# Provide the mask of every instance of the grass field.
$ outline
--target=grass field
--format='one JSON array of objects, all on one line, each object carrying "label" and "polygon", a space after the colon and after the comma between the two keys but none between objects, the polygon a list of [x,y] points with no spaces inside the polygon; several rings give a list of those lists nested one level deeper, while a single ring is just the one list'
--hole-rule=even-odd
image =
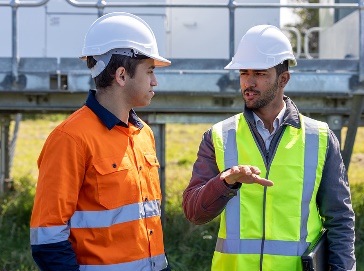
[{"label": "grass field", "polygon": [[[187,185],[191,175],[191,167],[196,158],[196,154],[203,132],[210,127],[210,124],[189,125],[181,124],[166,125],[166,196],[165,201],[166,213],[165,236],[166,249],[174,271],[188,270],[193,271],[199,271],[210,270],[210,263],[215,244],[218,227],[218,221],[214,221],[202,226],[194,226],[184,218],[181,207],[182,193]],[[65,116],[60,114],[33,119],[25,119],[21,122],[15,155],[11,174],[15,181],[15,192],[9,197],[2,199],[0,209],[0,270],[7,271],[38,270],[32,261],[29,246],[29,229],[28,224],[30,212],[32,206],[35,186],[38,173],[36,165],[36,160],[44,142],[49,133]],[[364,129],[359,129],[356,141],[351,165],[349,169],[349,178],[351,182],[362,182],[364,153]],[[358,271],[364,271],[358,267]]]}]

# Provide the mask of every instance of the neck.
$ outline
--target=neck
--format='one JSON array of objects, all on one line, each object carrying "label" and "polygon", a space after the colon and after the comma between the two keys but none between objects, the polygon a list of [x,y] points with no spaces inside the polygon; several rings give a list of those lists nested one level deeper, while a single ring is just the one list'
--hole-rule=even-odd
[{"label": "neck", "polygon": [[274,129],[273,124],[274,121],[284,106],[284,102],[283,100],[279,103],[272,103],[265,107],[254,110],[253,111],[263,122],[264,123],[264,127],[269,130],[270,133],[272,133]]},{"label": "neck", "polygon": [[98,90],[97,89],[95,97],[98,102],[105,108],[119,119],[125,123],[127,124],[128,123],[129,115],[131,108],[124,104],[124,99],[118,95],[116,94],[121,92],[110,88],[106,89]]}]

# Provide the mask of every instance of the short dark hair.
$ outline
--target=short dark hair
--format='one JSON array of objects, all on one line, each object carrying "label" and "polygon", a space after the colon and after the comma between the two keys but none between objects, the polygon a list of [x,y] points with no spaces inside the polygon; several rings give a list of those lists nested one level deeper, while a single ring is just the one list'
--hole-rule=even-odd
[{"label": "short dark hair", "polygon": [[277,75],[277,77],[281,74],[286,71],[288,71],[288,60],[286,60],[281,63],[275,66],[276,71]]},{"label": "short dark hair", "polygon": [[[94,78],[96,88],[103,88],[111,86],[112,82],[114,79],[116,70],[120,67],[124,67],[129,76],[132,78],[134,77],[137,65],[141,63],[141,59],[138,59],[123,55],[113,54],[108,64],[104,70],[100,74]],[[87,56],[87,67],[90,69],[95,66],[97,61],[91,56]]]}]

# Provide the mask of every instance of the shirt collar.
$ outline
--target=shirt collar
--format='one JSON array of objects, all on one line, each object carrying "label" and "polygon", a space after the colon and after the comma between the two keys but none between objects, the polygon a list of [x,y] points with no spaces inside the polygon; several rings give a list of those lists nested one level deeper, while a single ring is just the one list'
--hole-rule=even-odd
[{"label": "shirt collar", "polygon": [[[118,125],[124,127],[129,127],[128,124],[122,121],[104,107],[97,101],[95,97],[96,91],[94,90],[90,90],[86,101],[86,106],[90,108],[100,119],[109,130],[110,130],[116,125]],[[129,117],[128,122],[135,126],[139,129],[143,129],[143,125],[141,121],[133,109],[131,109],[129,113]]]},{"label": "shirt collar", "polygon": [[[286,104],[284,101],[284,105],[283,107],[273,122],[274,132],[283,122],[283,120],[286,109]],[[260,126],[264,127],[264,124],[262,120],[253,112],[253,115],[255,122],[256,125],[262,125]]]}]

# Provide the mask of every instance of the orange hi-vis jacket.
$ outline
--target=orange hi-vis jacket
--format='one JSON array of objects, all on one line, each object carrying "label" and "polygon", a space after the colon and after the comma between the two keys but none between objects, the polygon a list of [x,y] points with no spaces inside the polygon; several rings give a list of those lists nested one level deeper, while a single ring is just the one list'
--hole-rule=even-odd
[{"label": "orange hi-vis jacket", "polygon": [[38,158],[39,176],[31,222],[31,246],[56,243],[69,240],[76,255],[80,270],[132,270],[160,270],[166,267],[167,263],[164,250],[162,228],[160,216],[161,193],[158,173],[159,163],[157,159],[153,134],[149,126],[140,120],[140,127],[130,124],[126,127],[116,125],[110,131],[88,106],[83,106],[57,127],[49,136]]}]

